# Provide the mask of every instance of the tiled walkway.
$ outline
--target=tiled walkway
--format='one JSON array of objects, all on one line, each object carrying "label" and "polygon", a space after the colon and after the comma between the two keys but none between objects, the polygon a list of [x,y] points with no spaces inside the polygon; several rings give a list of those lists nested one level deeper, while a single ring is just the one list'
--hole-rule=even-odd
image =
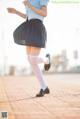
[{"label": "tiled walkway", "polygon": [[19,76],[11,77],[8,76],[4,77],[0,77],[0,112],[4,112],[4,111],[8,112],[8,119],[80,119],[80,75],[76,75],[72,74],[74,75],[46,75],[45,77],[51,92],[50,94],[40,98],[36,98],[35,95],[39,90],[39,85],[35,77],[34,76],[30,76],[18,77]]}]

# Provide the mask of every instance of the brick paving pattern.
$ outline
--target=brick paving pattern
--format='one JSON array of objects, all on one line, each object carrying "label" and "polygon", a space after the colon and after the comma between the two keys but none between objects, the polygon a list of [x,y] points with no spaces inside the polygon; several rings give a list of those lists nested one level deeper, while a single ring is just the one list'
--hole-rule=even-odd
[{"label": "brick paving pattern", "polygon": [[37,92],[38,94],[39,89],[39,85],[35,77],[36,76],[25,76],[21,77],[17,76],[12,77],[10,76],[1,76],[0,79],[0,112],[4,112],[4,111],[8,112],[8,119],[80,119],[80,76],[78,73],[77,75],[73,74],[65,75],[65,74],[63,75],[45,75],[46,81],[48,83],[50,90],[51,93],[48,95],[43,96],[45,97],[37,98],[35,96]]}]

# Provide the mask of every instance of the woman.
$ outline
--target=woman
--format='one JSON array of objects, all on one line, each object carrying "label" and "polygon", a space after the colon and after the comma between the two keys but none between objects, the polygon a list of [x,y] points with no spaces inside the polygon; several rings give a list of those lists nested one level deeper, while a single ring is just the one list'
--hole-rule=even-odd
[{"label": "woman", "polygon": [[23,0],[24,7],[25,5],[26,13],[27,14],[23,14],[23,13],[19,11],[14,8],[7,8],[9,13],[17,14],[18,15],[26,19],[28,19],[23,23],[14,31],[13,35],[15,43],[22,45],[25,45],[26,46],[27,56],[28,54],[28,59],[37,78],[40,83],[41,88],[40,89],[39,93],[35,96],[37,97],[41,97],[45,95],[45,94],[49,94],[50,92],[49,88],[47,86],[44,80],[43,75],[40,69],[38,64],[40,63],[44,63],[44,66],[45,70],[49,70],[50,66],[50,56],[48,53],[46,56],[46,60],[43,59],[39,57],[39,55],[41,51],[42,48],[45,48],[47,39],[47,35],[45,27],[43,24],[43,20],[47,15],[47,5],[49,0],[25,0],[24,2]]}]

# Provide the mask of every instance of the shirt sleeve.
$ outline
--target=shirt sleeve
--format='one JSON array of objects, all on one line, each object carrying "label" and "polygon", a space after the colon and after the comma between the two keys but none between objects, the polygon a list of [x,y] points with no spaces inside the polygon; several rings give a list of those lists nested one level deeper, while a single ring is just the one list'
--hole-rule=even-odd
[{"label": "shirt sleeve", "polygon": [[40,0],[40,5],[43,6],[47,6],[47,5],[49,1],[50,0]]}]

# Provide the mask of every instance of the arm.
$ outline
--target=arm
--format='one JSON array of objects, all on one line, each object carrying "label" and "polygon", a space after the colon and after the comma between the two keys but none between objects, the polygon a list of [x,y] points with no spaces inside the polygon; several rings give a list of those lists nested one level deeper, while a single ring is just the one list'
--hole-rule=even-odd
[{"label": "arm", "polygon": [[48,16],[47,15],[47,7],[45,6],[41,7],[41,9],[36,9],[35,7],[31,6],[31,9],[38,14],[44,17]]},{"label": "arm", "polygon": [[11,13],[15,14],[21,17],[26,19],[26,14],[24,14],[14,8],[7,8],[8,12]]},{"label": "arm", "polygon": [[45,17],[47,16],[47,6],[42,6],[41,9],[38,9],[33,6],[28,2],[30,1],[23,1],[23,5],[24,3],[25,7],[28,7],[38,14]]}]

